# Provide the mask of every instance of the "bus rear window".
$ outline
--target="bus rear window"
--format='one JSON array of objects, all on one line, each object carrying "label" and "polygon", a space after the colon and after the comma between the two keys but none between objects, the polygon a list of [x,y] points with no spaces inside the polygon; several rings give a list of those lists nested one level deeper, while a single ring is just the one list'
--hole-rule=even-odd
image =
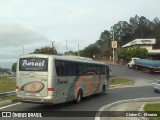
[{"label": "bus rear window", "polygon": [[19,71],[47,71],[48,69],[48,59],[46,58],[20,58],[19,63]]}]

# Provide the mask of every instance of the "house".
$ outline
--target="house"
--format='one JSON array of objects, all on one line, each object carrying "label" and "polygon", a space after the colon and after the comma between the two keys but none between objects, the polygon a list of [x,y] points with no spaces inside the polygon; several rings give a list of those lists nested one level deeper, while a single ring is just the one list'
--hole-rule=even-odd
[{"label": "house", "polygon": [[149,59],[160,60],[160,39],[159,41],[157,40],[156,42],[156,39],[136,39],[122,46],[122,48],[136,48],[134,47],[146,48],[148,51],[148,57]]}]

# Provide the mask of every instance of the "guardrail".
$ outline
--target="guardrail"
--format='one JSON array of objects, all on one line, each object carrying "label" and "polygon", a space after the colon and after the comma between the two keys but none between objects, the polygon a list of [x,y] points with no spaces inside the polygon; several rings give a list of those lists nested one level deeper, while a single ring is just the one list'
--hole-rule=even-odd
[{"label": "guardrail", "polygon": [[6,97],[11,96],[15,96],[16,95],[16,91],[9,91],[11,92],[0,93],[0,100],[4,101],[3,100],[3,98]]}]

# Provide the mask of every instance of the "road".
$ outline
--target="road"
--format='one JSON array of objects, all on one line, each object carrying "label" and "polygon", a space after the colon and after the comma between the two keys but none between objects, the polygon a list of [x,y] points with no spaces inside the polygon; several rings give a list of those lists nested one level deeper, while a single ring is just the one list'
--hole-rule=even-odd
[{"label": "road", "polygon": [[134,80],[140,80],[138,79],[147,80],[153,80],[160,79],[160,73],[156,73],[152,74],[145,73],[142,71],[132,69],[128,69],[127,66],[120,65],[108,64],[108,65],[112,71],[115,76],[117,77],[121,77],[130,78]]},{"label": "road", "polygon": [[[73,115],[74,115],[74,111],[96,111],[102,107],[103,106],[117,101],[131,99],[139,98],[154,97],[160,97],[160,94],[156,93],[154,93],[153,88],[152,86],[143,86],[139,87],[132,87],[124,88],[110,89],[108,93],[103,95],[97,95],[89,97],[88,97],[78,104],[74,104],[73,102],[69,103],[62,104],[56,105],[43,105],[37,104],[23,103],[13,106],[0,110],[3,111],[73,111]],[[129,70],[125,67],[123,66],[109,65],[113,72],[114,74],[115,72],[116,76],[133,78],[137,79],[137,80],[141,78],[141,77],[146,79],[145,80],[153,79],[157,79],[159,75],[158,74],[154,75],[150,75],[142,72],[141,71]],[[93,120],[96,118],[92,117],[48,117],[47,116],[46,120],[88,120]],[[17,120],[17,118],[5,118],[8,120]],[[37,120],[43,119],[44,120],[44,118],[37,118]],[[30,120],[31,118],[24,118],[22,119],[26,119]],[[0,118],[0,119],[4,120],[4,118]],[[35,118],[32,118],[32,119],[36,120],[35,119]]]}]

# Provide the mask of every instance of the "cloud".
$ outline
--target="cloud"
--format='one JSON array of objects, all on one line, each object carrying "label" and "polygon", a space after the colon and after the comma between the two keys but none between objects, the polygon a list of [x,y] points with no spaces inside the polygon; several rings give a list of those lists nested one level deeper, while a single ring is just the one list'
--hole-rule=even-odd
[{"label": "cloud", "polygon": [[[33,52],[36,48],[40,48],[42,46],[47,46],[45,45],[49,44],[49,39],[43,34],[36,32],[25,26],[18,24],[8,23],[10,24],[5,23],[1,23],[0,26],[0,57],[0,68],[1,66],[8,67],[12,65],[10,64],[12,64],[17,60],[18,56],[23,54],[23,52],[26,54]],[[24,48],[24,52],[23,50]],[[3,64],[4,63],[6,64]]]},{"label": "cloud", "polygon": [[110,30],[111,26],[115,24],[119,21],[129,21],[129,17],[134,17],[136,14],[142,17],[142,15],[151,20],[156,17],[160,17],[159,10],[160,12],[160,6],[159,8],[160,0],[130,0],[132,1],[124,0],[0,0],[0,61],[0,67],[11,61],[15,61],[19,55],[23,54],[23,47],[24,49],[24,53],[27,54],[34,51],[37,47],[38,48],[51,45],[51,41],[55,42],[55,46],[58,52],[64,52],[66,49],[66,39],[67,41],[68,50],[78,50],[78,42],[81,49],[94,42],[99,39],[101,32],[105,30]]},{"label": "cloud", "polygon": [[48,40],[49,39],[45,36],[35,32],[32,30],[31,30],[24,26],[16,24],[0,24],[0,46],[1,48],[8,47],[12,47],[14,46],[19,47],[17,46],[31,45],[31,44],[39,42]]}]

